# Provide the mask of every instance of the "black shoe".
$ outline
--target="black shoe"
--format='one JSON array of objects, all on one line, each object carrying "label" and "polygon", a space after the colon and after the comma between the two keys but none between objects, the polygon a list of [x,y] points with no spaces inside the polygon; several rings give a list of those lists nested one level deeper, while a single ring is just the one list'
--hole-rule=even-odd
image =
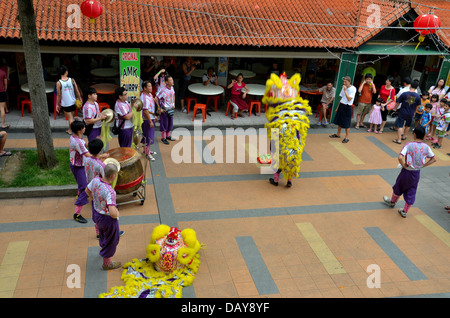
[{"label": "black shoe", "polygon": [[292,187],[292,182],[290,181],[287,182],[287,187]]},{"label": "black shoe", "polygon": [[164,144],[168,145],[170,143],[166,140],[168,139],[161,139],[161,140]]},{"label": "black shoe", "polygon": [[172,141],[176,141],[176,139],[174,139],[170,136],[165,138],[167,139],[166,140]]},{"label": "black shoe", "polygon": [[81,214],[74,214],[73,219],[74,217],[74,220],[80,223],[87,223],[87,221],[83,216],[82,218]]},{"label": "black shoe", "polygon": [[269,181],[272,185],[278,186],[278,182],[275,182],[273,178],[270,178]]}]

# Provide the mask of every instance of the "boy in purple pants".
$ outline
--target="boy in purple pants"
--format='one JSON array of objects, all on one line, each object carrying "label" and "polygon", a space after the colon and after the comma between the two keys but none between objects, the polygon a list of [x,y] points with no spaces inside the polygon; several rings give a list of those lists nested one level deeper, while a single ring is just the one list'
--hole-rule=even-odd
[{"label": "boy in purple pants", "polygon": [[116,202],[116,194],[111,185],[113,183],[118,172],[117,167],[113,164],[110,163],[105,166],[103,178],[96,177],[87,185],[86,192],[93,204],[96,214],[96,222],[99,232],[99,244],[101,248],[99,255],[103,258],[103,263],[102,268],[105,270],[111,270],[122,267],[120,262],[112,261],[112,258],[115,254],[120,237],[119,222],[119,211]]},{"label": "boy in purple pants", "polygon": [[[84,158],[92,156],[86,148],[85,143],[82,137],[85,130],[85,122],[78,120],[74,120],[70,125],[72,133],[69,143],[70,167],[78,186],[78,196],[75,205],[75,212],[73,218],[80,223],[87,223],[87,220],[81,216],[81,211],[84,205],[89,203],[85,190],[87,184],[85,168],[85,162]],[[108,154],[99,155],[99,159],[108,157]]]},{"label": "boy in purple pants", "polygon": [[414,131],[414,141],[405,144],[398,157],[398,160],[402,168],[393,187],[393,192],[390,199],[387,195],[383,197],[383,201],[392,208],[393,208],[401,195],[403,195],[405,202],[404,208],[398,210],[400,215],[405,218],[411,206],[414,204],[418,185],[420,178],[420,169],[428,166],[436,162],[435,156],[431,149],[423,140],[425,134],[425,130],[422,126],[418,126]]},{"label": "boy in purple pants", "polygon": [[169,144],[168,140],[173,141],[175,140],[170,135],[173,128],[173,117],[175,106],[175,92],[173,86],[174,82],[172,77],[168,75],[165,79],[166,86],[161,88],[161,90],[157,93],[157,97],[159,101],[159,105],[161,109],[160,114],[160,124],[161,140],[165,145]]}]

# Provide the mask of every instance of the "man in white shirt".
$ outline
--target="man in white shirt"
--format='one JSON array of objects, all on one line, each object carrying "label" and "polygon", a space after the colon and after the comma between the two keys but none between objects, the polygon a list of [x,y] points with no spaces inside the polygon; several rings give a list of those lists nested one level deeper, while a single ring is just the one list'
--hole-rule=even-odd
[{"label": "man in white shirt", "polygon": [[350,140],[348,139],[350,128],[353,111],[353,104],[355,96],[357,91],[356,87],[351,84],[351,79],[348,75],[343,78],[343,86],[341,91],[339,95],[341,98],[340,102],[336,110],[336,114],[334,120],[334,122],[338,127],[337,133],[329,136],[331,138],[340,138],[341,130],[343,127],[345,130],[345,137],[342,141],[342,143],[346,143]]}]

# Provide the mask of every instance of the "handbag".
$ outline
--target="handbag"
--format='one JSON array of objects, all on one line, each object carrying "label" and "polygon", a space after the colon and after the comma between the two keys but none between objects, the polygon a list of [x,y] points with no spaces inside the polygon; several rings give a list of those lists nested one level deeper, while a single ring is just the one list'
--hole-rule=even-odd
[{"label": "handbag", "polygon": [[388,102],[386,106],[386,107],[388,110],[392,110],[395,109],[396,103],[396,102],[397,101],[393,100],[389,102]]},{"label": "handbag", "polygon": [[387,100],[387,103],[386,108],[390,111],[394,109],[396,105],[396,98],[395,96],[393,100],[390,100],[391,93],[393,88],[391,88],[389,92],[389,96]]},{"label": "handbag", "polygon": [[169,108],[171,109],[168,109],[165,111],[167,115],[171,117],[174,116],[174,112],[175,112],[173,108]]},{"label": "handbag", "polygon": [[111,131],[114,135],[118,135],[125,122],[125,120],[123,120],[121,124],[119,125],[121,126],[117,126],[116,123],[116,122],[114,119],[114,124],[112,128],[111,127]]},{"label": "handbag", "polygon": [[86,124],[86,123],[84,120],[86,130],[85,128],[85,130],[84,135],[89,136],[89,135],[91,132],[93,128],[94,124],[89,124],[91,125]]}]

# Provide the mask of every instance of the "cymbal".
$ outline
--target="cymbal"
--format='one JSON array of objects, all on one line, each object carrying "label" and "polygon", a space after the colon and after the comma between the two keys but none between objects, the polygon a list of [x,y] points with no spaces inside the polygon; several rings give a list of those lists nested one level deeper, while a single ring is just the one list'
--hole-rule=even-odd
[{"label": "cymbal", "polygon": [[117,168],[119,173],[120,169],[120,165],[119,161],[113,158],[106,158],[103,162],[105,165],[110,164],[110,163],[115,165]]},{"label": "cymbal", "polygon": [[141,99],[139,98],[137,98],[132,101],[132,107],[136,107],[137,111],[141,111],[143,107],[143,103]]},{"label": "cymbal", "polygon": [[107,116],[107,117],[108,118],[104,119],[105,123],[112,123],[114,121],[115,115],[113,110],[106,108],[108,109],[104,109],[101,113]]}]

